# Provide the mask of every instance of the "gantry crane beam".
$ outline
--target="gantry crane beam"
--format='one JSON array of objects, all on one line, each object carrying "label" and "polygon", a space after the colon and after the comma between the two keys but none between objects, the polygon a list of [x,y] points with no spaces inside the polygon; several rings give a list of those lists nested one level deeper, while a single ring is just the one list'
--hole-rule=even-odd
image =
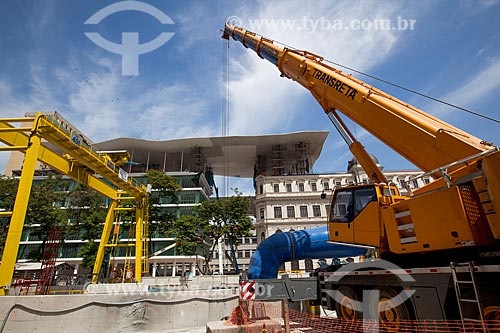
[{"label": "gantry crane beam", "polygon": [[68,154],[78,162],[101,176],[112,183],[120,189],[137,198],[143,197],[147,197],[146,187],[132,178],[128,178],[105,154],[99,154],[91,149],[90,142],[81,133],[70,127],[68,129],[69,123],[60,116],[56,114],[54,115],[42,115],[35,123],[35,131],[39,132],[41,137],[45,139],[63,151]]},{"label": "gantry crane beam", "polygon": [[[102,179],[98,178],[96,174],[90,172],[88,168],[57,153],[47,147],[42,145],[39,150],[37,160],[42,163],[48,165],[53,169],[93,189],[109,198],[117,198],[117,189],[109,185]],[[29,136],[24,129],[14,127],[4,119],[0,119],[0,141],[6,145],[3,150],[16,150],[25,154],[28,148]],[[7,120],[20,121],[26,121],[27,118],[11,118]],[[17,129],[15,132],[13,129]]]}]

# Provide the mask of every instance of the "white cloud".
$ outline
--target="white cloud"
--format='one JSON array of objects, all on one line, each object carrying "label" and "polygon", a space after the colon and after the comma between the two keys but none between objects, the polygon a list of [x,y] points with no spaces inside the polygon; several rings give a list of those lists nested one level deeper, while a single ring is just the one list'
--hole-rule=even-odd
[{"label": "white cloud", "polygon": [[11,89],[10,85],[6,82],[2,81],[0,81],[0,96],[7,96],[11,94]]},{"label": "white cloud", "polygon": [[[30,101],[23,98],[18,97],[15,92],[15,88],[9,83],[5,81],[0,79],[0,118],[14,118],[23,117],[24,113],[34,111],[33,106]],[[9,157],[11,152],[5,151],[0,153],[0,174],[3,174]],[[4,146],[4,144],[0,143],[0,146]]]},{"label": "white cloud", "polygon": [[207,105],[199,95],[193,95],[190,87],[180,84],[149,86],[144,86],[145,82],[134,78],[122,76],[119,66],[107,58],[91,56],[92,65],[82,69],[73,60],[70,69],[57,69],[56,74],[62,84],[75,74],[71,72],[75,69],[86,74],[80,74],[79,80],[72,86],[68,86],[67,97],[72,118],[77,120],[71,121],[76,125],[89,137],[95,142],[123,136],[157,140],[163,140],[172,138],[195,137],[214,134],[215,129],[210,121],[202,120],[206,115],[202,112],[209,112]]},{"label": "white cloud", "polygon": [[25,98],[20,98],[16,95],[14,87],[9,83],[3,80],[0,80],[0,117],[23,117],[24,113],[30,111],[31,113],[34,109],[29,100],[23,99]]},{"label": "white cloud", "polygon": [[[471,78],[464,80],[466,83],[460,87],[441,98],[443,100],[461,106],[470,106],[475,104],[482,99],[495,92],[500,88],[500,59],[495,59],[495,60],[481,70],[481,71]],[[441,110],[441,114],[445,113]]]},{"label": "white cloud", "polygon": [[254,54],[249,54],[244,59],[248,65],[244,68],[238,65],[235,73],[239,78],[234,80],[229,83],[230,112],[229,117],[229,123],[230,135],[254,135],[275,132],[277,126],[282,126],[288,123],[292,115],[289,113],[293,106],[299,104],[300,96],[305,93],[298,85],[286,79],[280,77],[278,71],[269,63],[263,61]]},{"label": "white cloud", "polygon": [[[68,102],[74,117],[78,120],[79,126],[92,140],[97,141],[109,138],[111,136],[118,136],[120,129],[120,118],[119,114],[126,101],[121,100],[122,83],[119,72],[111,66],[107,65],[104,60],[99,60],[100,64],[96,62],[96,70],[85,75],[82,80],[78,81],[72,91],[68,92]],[[59,74],[63,76],[68,74]]]},{"label": "white cloud", "polygon": [[[277,20],[281,21],[286,20],[288,27],[268,25],[264,25],[262,30],[257,33],[300,49],[304,49],[323,56],[328,59],[363,70],[383,61],[397,39],[397,31],[390,30],[378,30],[374,28],[362,28],[365,21],[368,27],[375,24],[376,20],[387,19],[393,22],[397,16],[403,13],[403,7],[400,3],[382,4],[375,2],[362,2],[354,3],[346,1],[341,1],[333,3],[318,3],[313,6],[303,6],[303,1],[293,0],[285,3],[281,2],[270,2],[265,4],[255,18],[249,18],[243,19],[243,23],[262,19],[269,23]],[[302,8],[298,12],[297,8]],[[289,26],[293,23],[293,27]]]},{"label": "white cloud", "polygon": [[480,48],[482,49],[478,50],[474,57],[474,58],[478,58],[485,50],[485,48]]},{"label": "white cloud", "polygon": [[479,1],[481,5],[487,7],[487,8],[498,4],[500,3],[500,0],[481,0]]},{"label": "white cloud", "polygon": [[160,140],[191,137],[199,137],[216,135],[217,128],[214,124],[213,120],[207,119],[207,114],[210,114],[207,103],[197,95],[193,95],[190,87],[178,84],[165,87],[159,87],[142,96],[135,104],[138,114],[134,125],[142,130],[140,137],[153,140]]},{"label": "white cloud", "polygon": [[[122,76],[119,65],[107,59],[93,55],[86,55],[89,62],[85,64],[70,56],[67,64],[48,70],[40,64],[33,64],[30,71],[29,90],[17,92],[10,83],[0,79],[0,116],[5,117],[22,117],[25,112],[44,111],[50,112],[57,110],[94,142],[125,136],[156,140],[162,140],[174,138],[210,136],[219,134],[218,116],[208,119],[213,113],[203,96],[194,94],[192,87],[180,84],[174,84],[170,86],[160,85],[153,87],[143,87],[144,81],[137,80]],[[0,157],[0,171],[5,168],[6,158]]]},{"label": "white cloud", "polygon": [[213,15],[214,7],[213,9],[214,4],[211,2],[199,2],[194,6],[189,7],[178,15],[176,25],[176,29],[178,29],[178,38],[182,38],[182,43],[179,43],[177,46],[181,52],[191,52],[191,48],[193,47],[207,42],[214,38],[214,34],[216,30],[206,29],[209,27],[218,27],[215,29],[221,29],[223,22],[217,21],[220,19],[218,15]]},{"label": "white cloud", "polygon": [[459,6],[464,12],[473,10],[471,11],[474,13],[483,9],[484,8],[489,8],[500,3],[500,0],[478,0],[480,1],[472,0],[461,0]]},{"label": "white cloud", "polygon": [[[337,30],[332,25],[335,19],[342,18],[342,25],[350,27],[353,22],[374,22],[378,19],[388,19],[393,20],[399,15],[404,15],[404,7],[399,3],[360,2],[356,3],[343,1],[332,3],[316,3],[312,6],[304,6],[303,1],[294,0],[286,2],[263,2],[256,12],[241,11],[247,15],[240,17],[243,28],[260,23],[261,31],[254,31],[264,36],[323,56],[328,59],[353,67],[359,70],[365,70],[383,62],[393,50],[398,41],[398,31],[389,30],[359,29]],[[307,111],[300,108],[304,106],[304,96],[309,92],[294,82],[279,77],[279,71],[275,66],[259,58],[252,50],[244,50],[247,52],[231,63],[230,100],[231,115],[230,126],[232,134],[253,134],[273,132],[287,132],[294,118]],[[312,27],[307,28],[306,21],[315,26],[314,33]],[[330,30],[328,27],[327,20],[330,24]]]},{"label": "white cloud", "polygon": [[52,0],[46,0],[48,1],[40,2],[36,1],[34,2],[30,2],[28,6],[25,6],[22,1],[17,1],[17,2],[27,19],[26,23],[28,30],[29,28],[30,33],[43,38],[43,34],[45,29],[50,25],[52,20],[55,13],[55,2]]}]

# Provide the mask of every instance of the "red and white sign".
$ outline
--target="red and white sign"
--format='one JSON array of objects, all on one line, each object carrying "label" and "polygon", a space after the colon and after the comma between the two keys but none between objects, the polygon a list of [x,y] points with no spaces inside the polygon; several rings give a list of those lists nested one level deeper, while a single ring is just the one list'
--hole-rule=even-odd
[{"label": "red and white sign", "polygon": [[253,281],[241,281],[239,282],[240,286],[240,298],[244,300],[251,300],[255,299],[255,282]]}]

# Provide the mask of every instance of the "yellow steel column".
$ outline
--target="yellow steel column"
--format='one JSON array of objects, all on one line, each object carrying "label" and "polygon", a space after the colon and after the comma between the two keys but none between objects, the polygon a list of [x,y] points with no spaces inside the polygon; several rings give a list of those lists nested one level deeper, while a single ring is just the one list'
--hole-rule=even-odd
[{"label": "yellow steel column", "polygon": [[114,221],[115,211],[118,205],[118,200],[111,200],[109,206],[107,216],[104,225],[95,262],[92,275],[92,283],[97,283],[103,260],[106,246],[108,242],[110,234],[112,230]]},{"label": "yellow steel column", "polygon": [[143,273],[149,273],[149,240],[148,242],[149,236],[149,218],[148,214],[149,214],[148,206],[147,197],[143,198],[142,197],[143,217],[143,225],[142,229],[143,235],[142,241],[143,239],[143,252],[142,254],[144,258],[143,263]]},{"label": "yellow steel column", "polygon": [[26,153],[15,202],[10,223],[0,267],[0,295],[5,295],[6,291],[5,289],[7,285],[11,284],[17,258],[18,250],[24,224],[28,202],[31,190],[34,173],[36,166],[37,158],[41,143],[41,139],[38,135],[33,135],[27,148]]},{"label": "yellow steel column", "polygon": [[143,217],[144,209],[142,199],[136,208],[136,229],[135,233],[136,243],[135,249],[136,253],[135,252],[136,257],[135,262],[135,276],[136,282],[141,282],[142,274],[142,258],[143,250],[142,248],[143,244],[142,240],[143,236],[142,231],[143,233]]}]

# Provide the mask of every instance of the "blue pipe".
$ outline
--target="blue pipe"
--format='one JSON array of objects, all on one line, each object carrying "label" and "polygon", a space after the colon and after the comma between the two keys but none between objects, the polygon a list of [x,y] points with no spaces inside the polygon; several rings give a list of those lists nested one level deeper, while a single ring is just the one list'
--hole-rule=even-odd
[{"label": "blue pipe", "polygon": [[294,260],[360,256],[366,254],[366,248],[328,243],[328,231],[326,226],[315,228],[290,232],[283,232],[274,234],[261,242],[257,249],[251,258],[247,274],[249,279],[272,279],[277,278],[279,267],[285,262]]}]

